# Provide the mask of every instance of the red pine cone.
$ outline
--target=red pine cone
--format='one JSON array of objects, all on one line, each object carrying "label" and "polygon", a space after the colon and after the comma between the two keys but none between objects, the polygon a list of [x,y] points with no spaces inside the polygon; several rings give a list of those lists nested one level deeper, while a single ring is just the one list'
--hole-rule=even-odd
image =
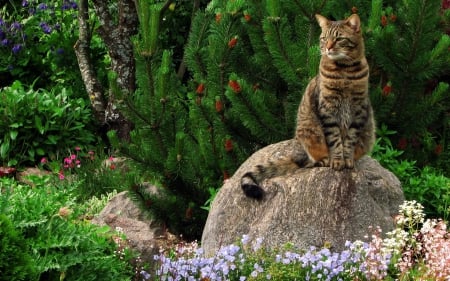
[{"label": "red pine cone", "polygon": [[434,150],[434,153],[439,156],[443,151],[443,148],[442,144],[437,144]]},{"label": "red pine cone", "polygon": [[233,149],[233,143],[231,139],[227,139],[225,142],[225,149],[227,152],[231,152]]},{"label": "red pine cone", "polygon": [[387,18],[384,14],[381,18],[381,24],[383,27],[387,26],[388,22]]},{"label": "red pine cone", "polygon": [[397,147],[398,149],[403,150],[407,148],[408,142],[406,138],[402,137],[399,141]]},{"label": "red pine cone", "polygon": [[221,21],[222,15],[219,13],[215,15],[215,21],[218,23]]},{"label": "red pine cone", "polygon": [[204,92],[205,87],[204,83],[200,83],[197,88],[196,91],[197,94],[202,95]]},{"label": "red pine cone", "polygon": [[233,37],[228,43],[228,47],[231,49],[235,47],[238,41],[237,37]]},{"label": "red pine cone", "polygon": [[235,80],[230,80],[229,83],[230,88],[236,93],[240,93],[242,90],[240,84]]},{"label": "red pine cone", "polygon": [[230,176],[226,170],[223,170],[223,179],[226,180],[230,178]]},{"label": "red pine cone", "polygon": [[221,111],[222,113],[223,108],[223,104],[221,100],[216,100],[215,102],[215,106],[216,112],[220,113]]},{"label": "red pine cone", "polygon": [[386,97],[389,96],[392,90],[392,88],[390,84],[387,84],[383,87],[382,92],[382,96]]}]

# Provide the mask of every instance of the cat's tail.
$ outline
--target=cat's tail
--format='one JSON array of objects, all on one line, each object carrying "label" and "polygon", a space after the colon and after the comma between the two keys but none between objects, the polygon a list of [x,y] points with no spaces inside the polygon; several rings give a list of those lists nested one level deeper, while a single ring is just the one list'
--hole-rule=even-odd
[{"label": "cat's tail", "polygon": [[246,196],[254,199],[261,200],[264,196],[264,190],[260,187],[261,182],[265,179],[288,174],[294,172],[300,168],[312,167],[314,164],[308,157],[305,153],[295,159],[289,157],[273,160],[269,160],[268,162],[254,166],[253,169],[247,172],[242,176],[241,181],[241,187]]}]

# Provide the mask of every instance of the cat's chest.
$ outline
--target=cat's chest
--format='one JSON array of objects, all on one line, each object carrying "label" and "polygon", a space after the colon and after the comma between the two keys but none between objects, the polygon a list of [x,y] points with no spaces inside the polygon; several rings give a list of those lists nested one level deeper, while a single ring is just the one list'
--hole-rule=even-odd
[{"label": "cat's chest", "polygon": [[327,91],[322,91],[319,97],[319,106],[320,116],[326,116],[335,120],[336,124],[343,130],[347,130],[354,119],[355,113],[360,107],[360,100],[354,97],[352,90],[347,90],[340,88],[339,92]]},{"label": "cat's chest", "polygon": [[338,77],[337,74],[335,79],[327,79],[326,81],[322,81],[321,86],[321,92],[325,95],[338,95],[344,97],[350,96],[359,89],[362,81],[355,81],[346,77],[344,74],[340,74]]}]

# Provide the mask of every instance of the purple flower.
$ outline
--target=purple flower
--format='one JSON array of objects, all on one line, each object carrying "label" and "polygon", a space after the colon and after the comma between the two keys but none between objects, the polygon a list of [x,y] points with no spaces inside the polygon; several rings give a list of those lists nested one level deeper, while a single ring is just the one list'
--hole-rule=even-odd
[{"label": "purple flower", "polygon": [[143,270],[140,272],[140,273],[144,280],[149,280],[151,276],[149,273]]},{"label": "purple flower", "polygon": [[62,10],[64,11],[70,9],[71,5],[70,7],[70,4],[65,1],[61,7]]},{"label": "purple flower", "polygon": [[22,26],[21,25],[19,22],[13,22],[10,27],[11,30],[20,30]]},{"label": "purple flower", "polygon": [[78,7],[76,2],[74,1],[65,0],[61,8],[63,10],[67,10],[72,9],[76,10]]},{"label": "purple flower", "polygon": [[12,52],[15,54],[19,53],[22,48],[22,45],[20,44],[15,44],[12,48]]},{"label": "purple flower", "polygon": [[27,0],[23,0],[22,3],[22,7],[28,7],[29,6],[29,2]]},{"label": "purple flower", "polygon": [[45,34],[50,34],[52,32],[52,28],[46,23],[45,22],[41,22],[40,25],[41,28]]},{"label": "purple flower", "polygon": [[47,4],[43,3],[41,3],[38,5],[38,9],[41,10],[46,10],[48,8]]},{"label": "purple flower", "polygon": [[0,31],[0,40],[4,40],[6,37],[5,31],[4,33],[1,29]]},{"label": "purple flower", "polygon": [[6,38],[1,41],[1,45],[6,46],[8,46],[10,44],[10,40]]},{"label": "purple flower", "polygon": [[63,48],[59,48],[56,50],[56,54],[61,55],[65,54],[64,53],[64,49]]}]

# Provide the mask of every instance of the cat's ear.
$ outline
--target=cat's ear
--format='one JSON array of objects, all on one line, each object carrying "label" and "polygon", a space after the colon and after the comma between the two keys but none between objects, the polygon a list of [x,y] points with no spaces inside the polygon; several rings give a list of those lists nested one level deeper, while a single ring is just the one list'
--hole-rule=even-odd
[{"label": "cat's ear", "polygon": [[319,25],[322,29],[326,28],[330,25],[330,21],[325,17],[321,15],[317,14],[315,16],[317,21]]},{"label": "cat's ear", "polygon": [[352,14],[351,16],[347,18],[345,22],[356,32],[358,33],[360,30],[360,25],[361,25],[359,16],[356,14]]}]

